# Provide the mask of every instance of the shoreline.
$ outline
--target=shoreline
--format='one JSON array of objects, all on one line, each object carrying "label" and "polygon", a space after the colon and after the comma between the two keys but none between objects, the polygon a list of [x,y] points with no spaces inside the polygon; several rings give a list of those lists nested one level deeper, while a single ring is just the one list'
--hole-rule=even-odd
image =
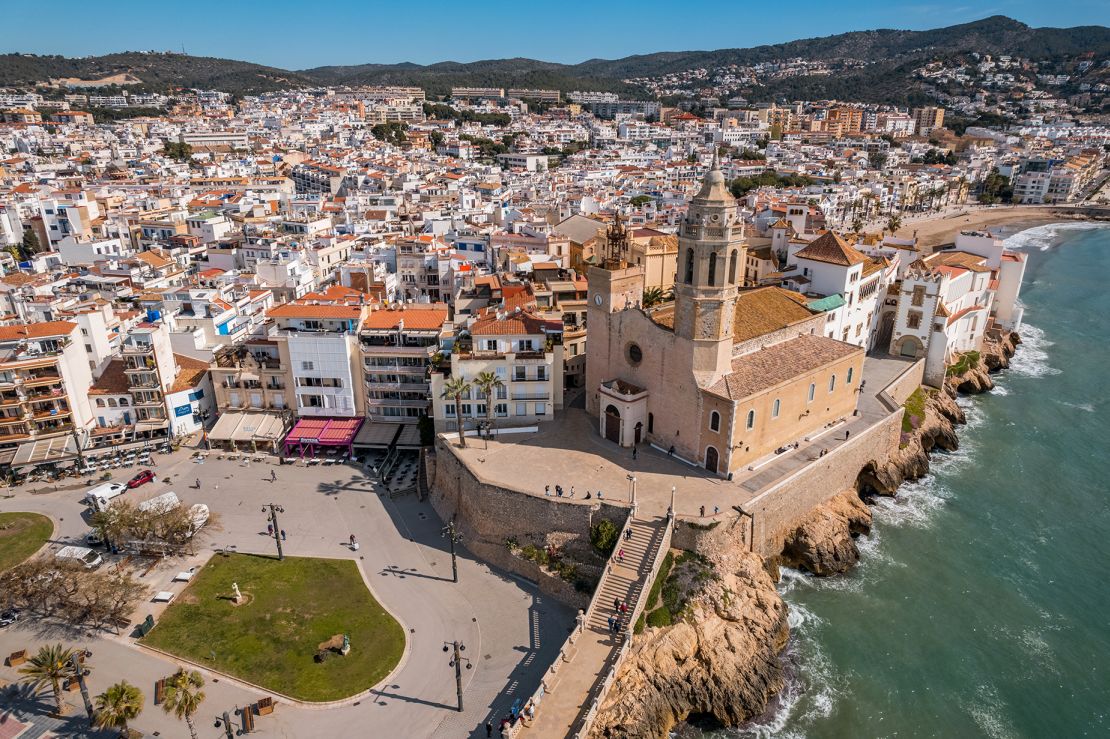
[{"label": "shoreline", "polygon": [[896,236],[907,238],[915,235],[920,246],[931,250],[943,245],[953,243],[957,234],[963,230],[973,230],[1006,226],[1004,237],[1037,226],[1063,222],[1098,222],[1106,220],[1088,215],[1079,211],[1073,206],[1018,205],[1014,206],[972,206],[953,214],[935,216],[918,220],[904,220],[902,227],[895,232]]}]

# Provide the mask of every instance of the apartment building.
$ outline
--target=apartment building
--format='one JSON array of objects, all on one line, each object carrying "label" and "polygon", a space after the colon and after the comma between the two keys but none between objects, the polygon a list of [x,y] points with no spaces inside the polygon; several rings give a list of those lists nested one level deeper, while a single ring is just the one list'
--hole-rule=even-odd
[{"label": "apartment building", "polygon": [[911,116],[914,122],[915,133],[919,136],[928,136],[935,129],[942,128],[944,124],[945,109],[941,107],[927,106],[929,107],[914,108],[911,112]]},{"label": "apartment building", "polygon": [[[18,447],[32,442],[86,432],[94,423],[87,391],[93,381],[78,324],[70,321],[50,321],[26,325],[0,326],[0,450]],[[16,454],[21,458],[32,459],[33,444]]]},{"label": "apartment building", "polygon": [[401,304],[394,307],[375,311],[364,320],[359,339],[366,390],[366,415],[371,421],[412,423],[429,412],[431,403],[429,374],[434,358],[440,353],[448,328],[448,307],[442,304],[423,305]]},{"label": "apartment building", "polygon": [[276,331],[271,336],[277,343],[281,365],[287,367],[287,384],[293,391],[284,398],[298,417],[361,417],[364,404],[364,385],[357,334],[368,312],[368,306],[339,301],[302,300],[273,307],[267,314],[275,323]]},{"label": "apartment building", "polygon": [[[449,376],[441,372],[432,372],[431,379],[434,423],[437,431],[457,430],[462,422],[466,428],[476,429],[487,420],[487,405],[491,405],[488,416],[494,427],[533,425],[554,419],[554,411],[563,407],[564,379],[562,333],[565,327],[561,318],[546,319],[531,311],[518,308],[510,311],[495,309],[470,324],[471,345],[457,348],[451,355]],[[462,377],[471,382],[482,372],[491,372],[502,381],[492,398],[486,398],[476,386],[462,397],[462,419],[457,417],[455,399],[442,397],[447,377]]]}]

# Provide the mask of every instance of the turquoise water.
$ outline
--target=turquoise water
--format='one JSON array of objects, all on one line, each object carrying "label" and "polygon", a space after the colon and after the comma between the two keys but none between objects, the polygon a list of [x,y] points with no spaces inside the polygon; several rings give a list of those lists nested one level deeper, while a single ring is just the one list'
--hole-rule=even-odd
[{"label": "turquoise water", "polygon": [[861,541],[863,564],[845,577],[823,580],[788,572],[780,587],[791,608],[790,683],[777,705],[756,725],[717,736],[864,737],[1110,737],[1110,487],[1106,479],[1110,442],[1110,392],[1106,384],[1110,337],[1110,228],[1069,224],[1032,229],[1009,238],[1008,245],[1027,253],[1024,345],[993,393],[960,401],[969,415],[958,453],[935,456],[932,474],[875,507],[875,533]]}]

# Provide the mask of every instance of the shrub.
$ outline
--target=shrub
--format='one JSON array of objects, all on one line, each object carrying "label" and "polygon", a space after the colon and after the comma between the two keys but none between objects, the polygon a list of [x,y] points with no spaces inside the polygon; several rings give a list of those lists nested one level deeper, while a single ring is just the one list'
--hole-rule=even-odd
[{"label": "shrub", "polygon": [[633,629],[633,634],[641,634],[645,626],[645,615],[642,611],[636,622]]},{"label": "shrub", "polygon": [[615,524],[608,520],[602,520],[591,527],[590,535],[591,543],[595,549],[601,554],[606,557],[610,555],[615,547],[620,533]]},{"label": "shrub", "polygon": [[649,608],[653,607],[659,598],[661,590],[669,574],[674,563],[673,553],[668,551],[661,565],[655,580],[649,592],[647,600],[645,604],[645,608]]},{"label": "shrub", "polygon": [[670,626],[672,623],[671,613],[666,606],[662,606],[648,613],[646,621],[647,625],[656,628]]}]

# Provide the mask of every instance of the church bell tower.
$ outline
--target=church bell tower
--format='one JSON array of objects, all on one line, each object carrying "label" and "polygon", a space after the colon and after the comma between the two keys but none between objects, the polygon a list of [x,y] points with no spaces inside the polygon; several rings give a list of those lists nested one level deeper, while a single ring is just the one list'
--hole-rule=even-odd
[{"label": "church bell tower", "polygon": [[728,189],[715,152],[712,166],[696,196],[692,199],[678,235],[678,272],[675,287],[675,312],[674,329],[676,336],[693,343],[694,372],[703,386],[712,384],[731,371],[734,314],[738,288],[743,279],[746,252],[735,201]]}]

